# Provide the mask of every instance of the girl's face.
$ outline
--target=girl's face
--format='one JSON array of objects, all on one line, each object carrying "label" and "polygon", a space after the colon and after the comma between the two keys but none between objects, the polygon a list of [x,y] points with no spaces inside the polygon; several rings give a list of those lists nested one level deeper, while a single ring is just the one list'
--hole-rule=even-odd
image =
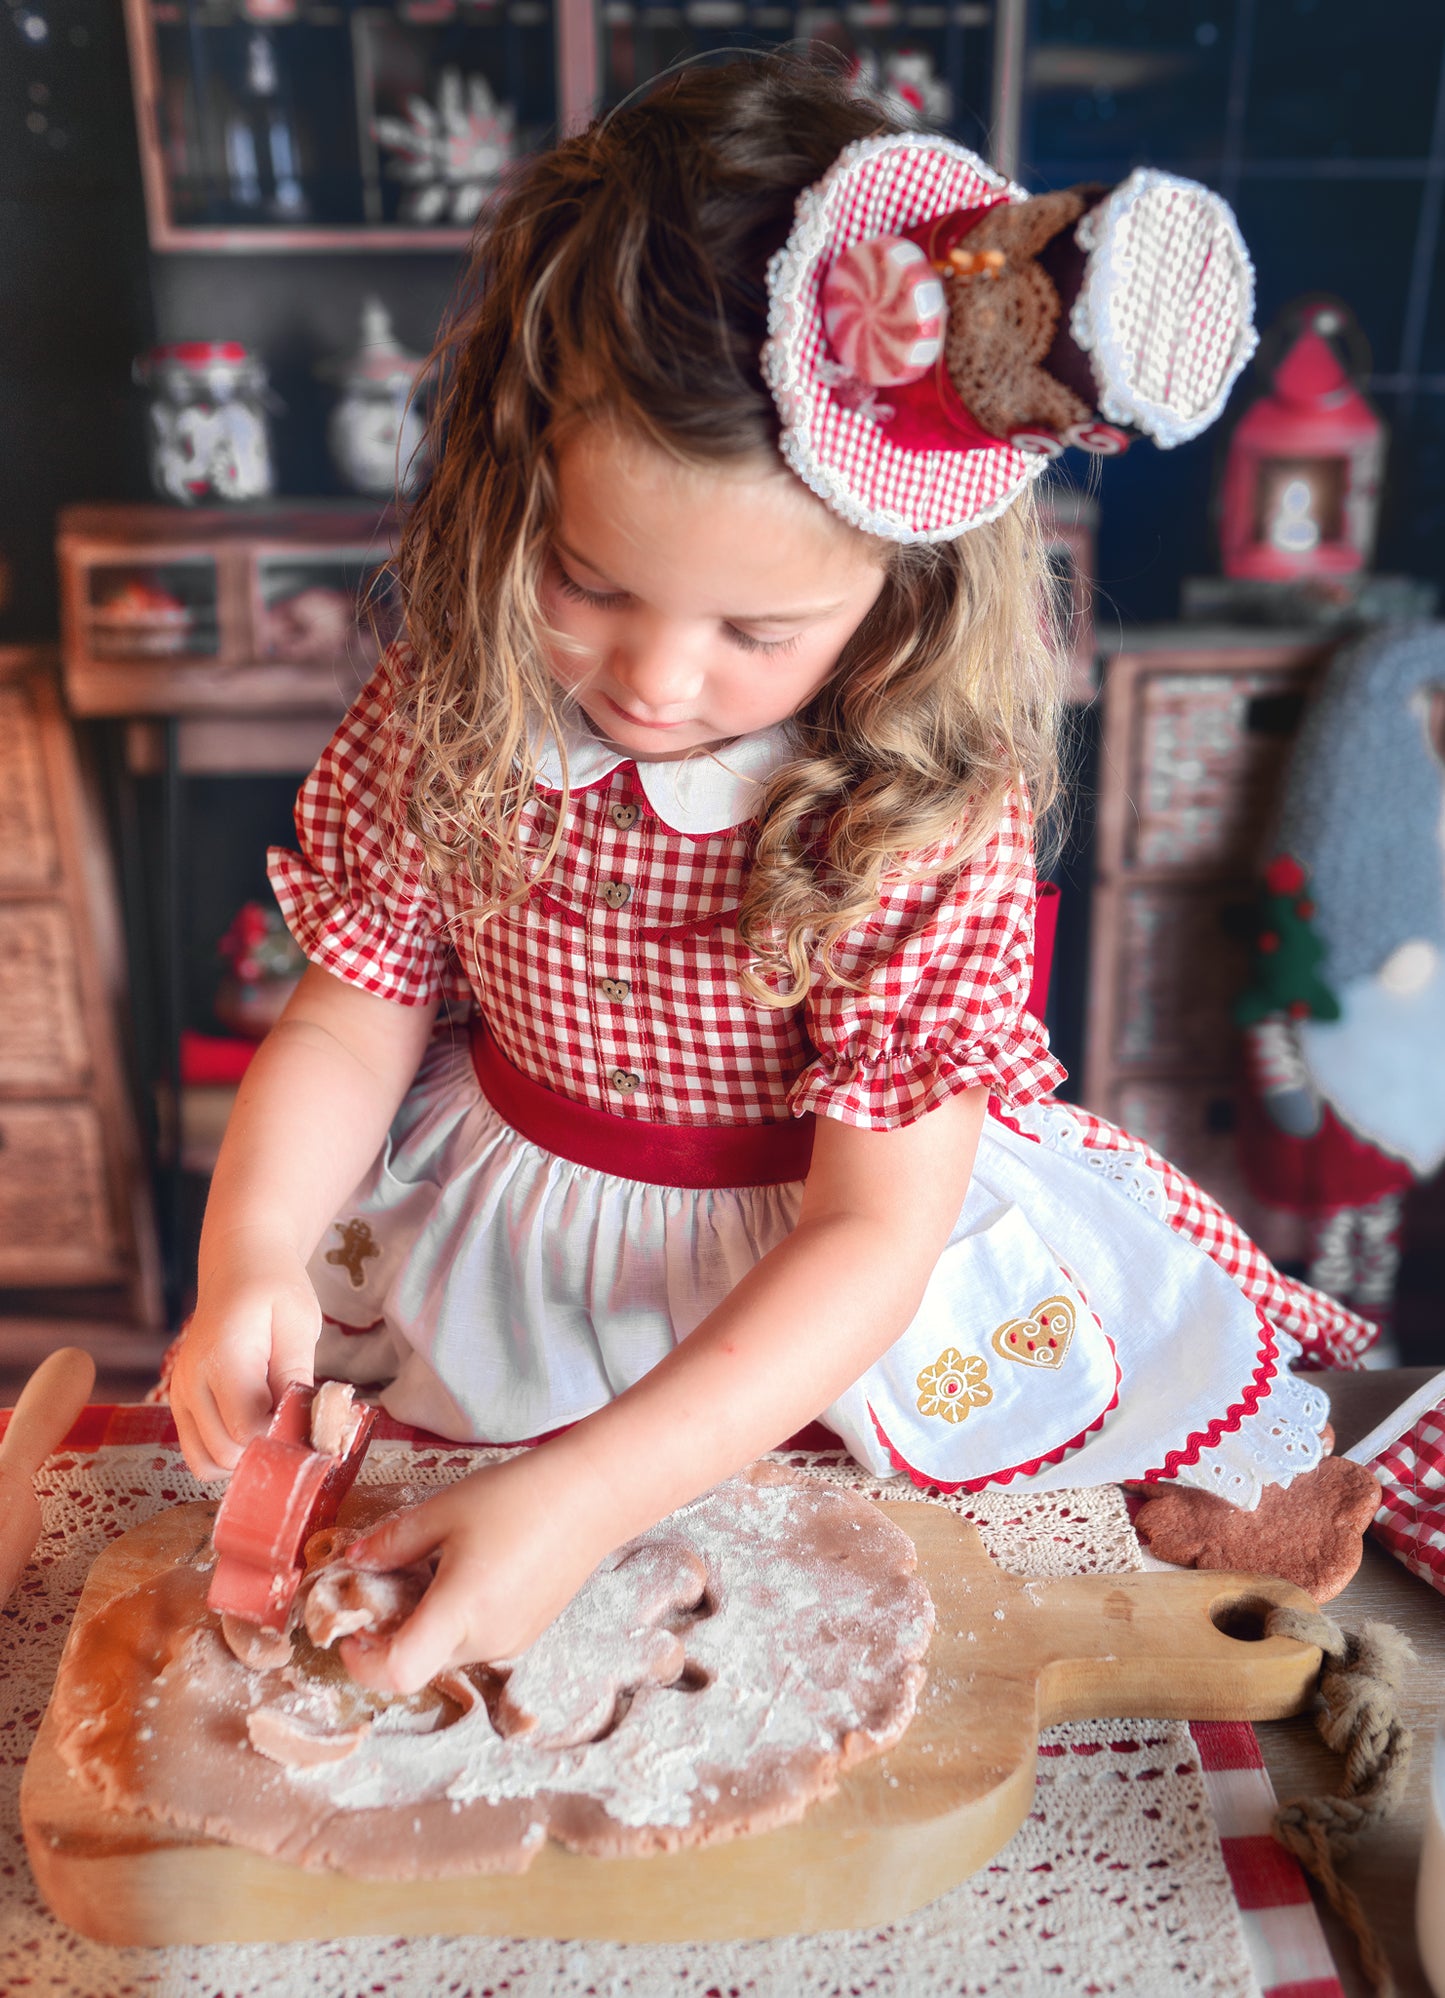
[{"label": "girl's face", "polygon": [[601,734],[637,760],[669,759],[772,726],[796,712],[822,687],[881,590],[885,571],[871,544],[833,516],[771,455],[722,466],[686,466],[632,434],[596,420],[575,431],[558,456],[559,516],[543,587],[543,608],[555,636],[547,656],[551,672]]}]

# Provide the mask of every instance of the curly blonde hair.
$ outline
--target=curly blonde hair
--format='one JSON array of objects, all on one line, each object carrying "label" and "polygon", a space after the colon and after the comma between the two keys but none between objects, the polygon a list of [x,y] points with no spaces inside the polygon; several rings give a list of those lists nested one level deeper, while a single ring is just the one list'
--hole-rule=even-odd
[{"label": "curly blonde hair", "polygon": [[[778,446],[779,417],[759,370],[767,315],[766,262],[788,236],[798,193],[821,176],[849,141],[898,126],[833,72],[779,55],[677,73],[647,97],[525,163],[482,227],[458,306],[439,344],[433,475],[405,524],[398,565],[416,672],[405,717],[414,748],[404,803],[408,820],[440,874],[465,869],[492,910],[514,904],[555,856],[555,843],[540,856],[523,845],[519,818],[534,790],[538,728],[559,732],[558,695],[546,663],[540,587],[556,515],[555,457],[582,405],[690,464],[732,463]],[[910,547],[859,540],[885,567],[884,587],[823,688],[793,719],[801,753],[774,776],[763,797],[740,928],[757,961],[745,981],[761,1004],[796,1004],[838,940],[877,909],[885,881],[903,870],[959,865],[990,838],[1016,786],[1042,811],[1056,795],[1060,671],[1034,502],[1026,493],[1007,513],[948,543]]]}]

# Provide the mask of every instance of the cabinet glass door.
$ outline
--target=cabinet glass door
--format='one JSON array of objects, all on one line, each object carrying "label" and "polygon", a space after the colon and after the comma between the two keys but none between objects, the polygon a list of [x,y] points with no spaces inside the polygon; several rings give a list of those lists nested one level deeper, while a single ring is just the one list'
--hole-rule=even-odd
[{"label": "cabinet glass door", "polygon": [[905,4],[843,4],[831,7],[749,4],[747,0],[686,0],[678,6],[659,0],[600,0],[603,102],[613,106],[658,72],[696,54],[764,47],[817,45],[835,52],[840,66],[905,118],[950,134],[976,149],[986,150],[992,86],[993,7],[980,0],[905,0]]},{"label": "cabinet glass door", "polygon": [[559,119],[553,0],[396,0],[391,8],[349,0],[127,0],[152,238],[158,248],[462,246],[511,160],[550,141]]}]

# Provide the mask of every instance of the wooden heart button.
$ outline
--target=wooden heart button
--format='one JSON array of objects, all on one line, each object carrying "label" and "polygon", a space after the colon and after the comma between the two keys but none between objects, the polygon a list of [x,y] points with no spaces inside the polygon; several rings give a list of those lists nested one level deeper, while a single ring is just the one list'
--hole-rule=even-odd
[{"label": "wooden heart button", "polygon": [[1066,1296],[1058,1295],[1046,1299],[1035,1308],[1029,1317],[1006,1322],[992,1336],[993,1347],[1000,1356],[1030,1366],[1057,1370],[1062,1364],[1072,1340],[1076,1321],[1075,1305]]}]

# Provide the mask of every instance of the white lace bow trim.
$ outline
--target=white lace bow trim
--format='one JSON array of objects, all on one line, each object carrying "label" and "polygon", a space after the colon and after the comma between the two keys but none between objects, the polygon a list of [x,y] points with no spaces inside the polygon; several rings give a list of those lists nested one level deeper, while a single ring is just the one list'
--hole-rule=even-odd
[{"label": "white lace bow trim", "polygon": [[1119,1185],[1129,1197],[1167,1223],[1167,1193],[1162,1178],[1141,1152],[1129,1150],[1108,1151],[1086,1146],[1079,1121],[1062,1105],[1045,1099],[1020,1109],[1009,1106],[1008,1119],[1045,1148],[1070,1158],[1096,1175]]},{"label": "white lace bow trim", "polygon": [[1080,220],[1075,241],[1088,254],[1084,281],[1071,312],[1069,330],[1078,347],[1090,355],[1102,415],[1114,422],[1138,426],[1164,449],[1196,436],[1214,422],[1258,343],[1253,326],[1254,269],[1233,215],[1221,197],[1199,183],[1152,168],[1138,168]]},{"label": "white lace bow trim", "polygon": [[1276,1328],[1279,1368],[1267,1399],[1254,1414],[1243,1417],[1237,1430],[1221,1438],[1213,1448],[1202,1450],[1197,1463],[1180,1467],[1176,1482],[1198,1487],[1249,1511],[1257,1507],[1266,1484],[1288,1485],[1294,1478],[1314,1468],[1325,1454],[1320,1432],[1329,1420],[1330,1404],[1323,1391],[1288,1370],[1302,1350],[1297,1341]]}]

